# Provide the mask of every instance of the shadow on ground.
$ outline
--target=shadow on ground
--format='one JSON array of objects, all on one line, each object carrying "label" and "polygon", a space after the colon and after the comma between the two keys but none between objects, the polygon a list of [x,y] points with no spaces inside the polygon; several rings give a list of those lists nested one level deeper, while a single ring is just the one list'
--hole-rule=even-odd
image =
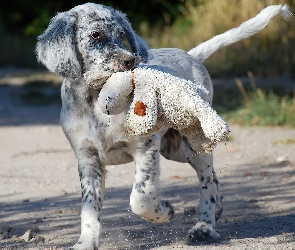
[{"label": "shadow on ground", "polygon": [[[239,171],[233,171],[221,179],[224,198],[224,213],[217,226],[221,238],[219,242],[195,243],[200,246],[219,245],[227,244],[231,239],[260,238],[278,236],[279,241],[289,242],[294,241],[295,215],[294,181],[286,185],[284,179],[295,175],[294,167],[280,175],[277,167],[270,165],[266,166],[242,165]],[[131,189],[125,187],[113,189],[107,189],[103,212],[103,226],[101,240],[101,249],[150,249],[154,247],[164,247],[176,243],[183,246],[187,230],[194,225],[197,215],[193,213],[189,216],[184,214],[184,210],[196,205],[199,197],[198,191],[195,185],[189,184],[180,186],[173,180],[167,180],[162,183],[163,196],[175,206],[175,216],[172,222],[164,225],[155,225],[143,220],[132,213],[129,206],[129,197]],[[20,237],[28,230],[36,225],[41,230],[35,234],[42,235],[45,239],[42,248],[55,246],[64,247],[73,245],[78,238],[80,229],[80,200],[78,194],[67,194],[63,196],[53,198],[0,204],[0,220],[7,222],[10,228],[8,239],[3,239],[0,245],[1,249],[27,248],[36,246],[33,242],[23,242]],[[244,176],[244,170],[251,171],[251,175]],[[19,219],[13,219],[17,213]],[[253,185],[256,181],[257,185]]]}]

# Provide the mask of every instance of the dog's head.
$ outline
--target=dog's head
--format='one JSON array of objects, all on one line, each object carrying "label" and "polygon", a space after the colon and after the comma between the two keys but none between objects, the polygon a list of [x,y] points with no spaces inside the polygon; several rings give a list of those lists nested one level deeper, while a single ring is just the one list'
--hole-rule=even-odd
[{"label": "dog's head", "polygon": [[136,35],[126,17],[123,13],[108,7],[97,4],[88,3],[76,7],[68,11],[57,14],[51,21],[48,27],[43,34],[39,36],[36,48],[37,57],[50,71],[77,82],[86,72],[96,79],[96,84],[102,84],[111,74],[115,72],[128,70],[134,67],[140,61],[147,62],[148,56],[148,47],[142,39]]}]

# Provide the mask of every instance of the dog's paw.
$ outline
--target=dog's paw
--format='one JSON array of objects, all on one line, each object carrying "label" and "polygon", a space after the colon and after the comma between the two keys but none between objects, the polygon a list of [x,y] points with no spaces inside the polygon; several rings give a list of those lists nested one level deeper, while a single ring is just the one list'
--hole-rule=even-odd
[{"label": "dog's paw", "polygon": [[159,202],[150,206],[142,207],[144,206],[136,207],[132,206],[132,211],[136,214],[140,216],[142,218],[152,223],[166,223],[172,220],[172,219],[174,215],[174,209],[170,202],[166,201],[159,201]]},{"label": "dog's paw", "polygon": [[97,244],[91,241],[83,240],[82,240],[80,236],[80,240],[79,238],[78,242],[72,247],[68,249],[75,250],[98,250],[98,242]]},{"label": "dog's paw", "polygon": [[72,247],[68,249],[73,250],[98,250],[98,247],[95,247],[91,245],[85,244],[82,243],[82,244],[79,242],[78,242]]},{"label": "dog's paw", "polygon": [[188,245],[196,242],[203,241],[208,241],[212,240],[215,241],[219,239],[220,237],[213,227],[212,224],[205,222],[198,222],[193,228],[188,231],[188,233],[186,237],[186,242]]},{"label": "dog's paw", "polygon": [[154,218],[150,219],[149,221],[153,223],[166,223],[172,220],[172,219],[174,215],[174,209],[170,202],[166,201],[160,201],[158,206],[156,208],[154,212],[155,212],[155,214]]}]

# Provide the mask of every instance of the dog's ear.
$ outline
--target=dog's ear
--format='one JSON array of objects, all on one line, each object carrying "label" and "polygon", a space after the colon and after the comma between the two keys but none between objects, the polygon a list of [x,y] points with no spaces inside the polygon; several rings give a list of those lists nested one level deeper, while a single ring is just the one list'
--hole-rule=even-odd
[{"label": "dog's ear", "polygon": [[149,48],[145,41],[142,38],[135,34],[136,42],[137,40],[138,53],[142,58],[142,62],[147,63],[148,61],[148,52]]},{"label": "dog's ear", "polygon": [[126,15],[119,11],[115,10],[115,14],[119,22],[122,26],[129,42],[133,53],[139,55],[137,56],[141,56],[141,61],[145,63],[147,63],[148,59],[148,52],[149,48],[145,41],[136,34],[133,30],[130,23],[129,22],[126,17]]},{"label": "dog's ear", "polygon": [[47,29],[38,37],[38,41],[36,47],[36,52],[38,61],[43,63],[49,70],[55,73],[64,77],[69,78],[76,82],[81,75],[81,67],[76,55],[75,41],[74,34],[74,25],[76,18],[74,15],[68,12],[64,12],[56,15],[51,21]]}]

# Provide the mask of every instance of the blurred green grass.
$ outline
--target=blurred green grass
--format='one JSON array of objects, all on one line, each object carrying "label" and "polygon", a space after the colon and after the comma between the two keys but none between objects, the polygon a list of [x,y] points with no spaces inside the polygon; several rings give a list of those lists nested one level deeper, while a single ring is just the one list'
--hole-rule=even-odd
[{"label": "blurred green grass", "polygon": [[265,89],[257,88],[252,74],[247,83],[243,84],[241,80],[237,78],[235,81],[237,86],[226,90],[223,87],[215,88],[215,96],[213,106],[216,110],[227,122],[241,125],[270,126],[286,126],[295,127],[295,92],[287,94],[281,87],[276,93],[274,89]]},{"label": "blurred green grass", "polygon": [[[139,34],[143,36],[144,38],[152,48],[167,47],[175,47],[188,50],[194,47],[204,41],[231,28],[239,26],[243,22],[254,16],[267,6],[273,4],[278,4],[278,1],[268,0],[229,0],[225,1],[219,0],[183,0],[182,6],[174,20],[171,26],[169,21],[153,24],[146,19],[139,22],[132,20],[132,16],[137,16],[139,13],[129,14],[129,19]],[[252,71],[255,75],[264,76],[271,76],[284,74],[288,74],[295,77],[295,18],[286,21],[279,15],[273,19],[263,31],[253,37],[232,45],[219,51],[206,60],[205,65],[211,76],[216,77],[245,75],[248,70]],[[36,36],[27,36],[20,32],[16,33],[2,27],[0,22],[0,66],[13,65],[21,67],[30,67],[37,68],[42,66],[37,63],[34,51],[34,47],[36,42]],[[32,22],[36,25],[29,26],[25,29],[36,29],[36,31],[29,32],[29,34],[34,34],[42,28],[49,16],[45,13],[40,20]],[[284,1],[290,6],[290,10],[295,13],[295,1],[291,0]],[[174,8],[171,3],[165,1],[169,8]],[[171,19],[167,16],[162,18],[169,20]]]},{"label": "blurred green grass", "polygon": [[[282,16],[278,15],[266,26],[264,30],[252,37],[223,49],[215,53],[205,61],[205,65],[212,77],[235,76],[245,75],[248,70],[252,71],[255,75],[264,76],[270,76],[279,75],[287,73],[295,77],[295,18],[291,17],[287,22]],[[176,47],[188,50],[194,47],[204,41],[227,30],[238,26],[243,22],[255,16],[264,8],[269,5],[278,4],[278,1],[266,0],[229,0],[225,1],[219,0],[208,0],[198,4],[201,1],[187,0],[186,4],[188,12],[182,17],[177,19],[172,26],[166,27],[150,27],[146,24],[141,24],[140,28],[140,32],[153,48],[162,47]],[[289,4],[291,10],[294,14],[295,8],[295,1],[292,0],[284,2]]]}]

